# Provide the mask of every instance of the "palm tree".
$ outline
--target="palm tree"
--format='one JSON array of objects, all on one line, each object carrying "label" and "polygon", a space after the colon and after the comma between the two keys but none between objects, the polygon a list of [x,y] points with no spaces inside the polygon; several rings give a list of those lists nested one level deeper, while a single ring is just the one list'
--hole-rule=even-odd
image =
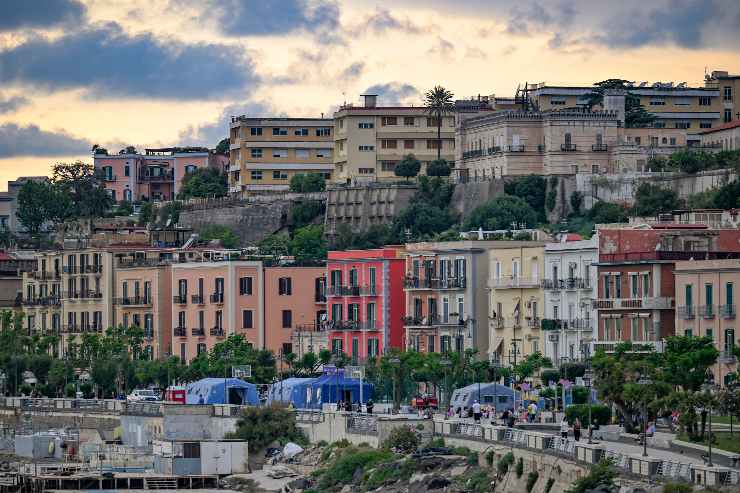
[{"label": "palm tree", "polygon": [[437,127],[437,160],[441,159],[441,133],[442,117],[446,114],[454,112],[454,96],[452,92],[441,86],[436,86],[425,93],[425,104],[427,113],[436,119]]}]

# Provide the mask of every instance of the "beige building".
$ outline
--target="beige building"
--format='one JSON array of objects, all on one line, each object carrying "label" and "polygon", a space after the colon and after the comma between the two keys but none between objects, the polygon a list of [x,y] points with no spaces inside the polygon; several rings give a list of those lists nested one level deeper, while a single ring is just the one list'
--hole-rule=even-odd
[{"label": "beige building", "polygon": [[719,96],[721,108],[721,123],[729,123],[740,119],[740,99],[738,96],[740,93],[740,75],[732,75],[725,71],[712,71],[710,75],[705,75],[705,87],[711,89],[719,91]]},{"label": "beige building", "polygon": [[235,197],[263,191],[283,191],[288,190],[291,178],[296,174],[307,173],[320,173],[330,180],[333,176],[334,166],[333,161],[334,135],[333,120],[322,118],[251,118],[242,116],[232,118],[230,137],[229,192]]},{"label": "beige building", "polygon": [[701,146],[704,147],[725,150],[740,150],[740,120],[735,120],[715,128],[701,132],[699,135],[701,139]]},{"label": "beige building", "polygon": [[[335,130],[334,140],[335,144],[334,165],[336,182],[348,183],[389,179],[393,180],[398,179],[394,173],[396,164],[407,154],[414,154],[422,163],[422,173],[427,163],[437,159],[437,120],[429,115],[424,107],[399,107],[377,106],[377,95],[364,95],[364,106],[344,105],[334,114]],[[451,114],[442,118],[441,139],[441,157],[450,162],[454,161],[455,153],[455,117]]]},{"label": "beige building", "polygon": [[737,370],[737,360],[733,353],[734,348],[740,343],[740,331],[736,331],[736,287],[740,286],[740,260],[706,260],[677,262],[675,268],[676,322],[676,335],[710,337],[720,353],[718,361],[713,370],[716,383],[726,385],[728,375]]},{"label": "beige building", "polygon": [[489,333],[488,359],[505,365],[517,363],[531,354],[545,351],[543,337],[541,333],[541,318],[544,313],[544,298],[542,286],[545,253],[544,242],[520,242],[512,241],[497,246],[489,252],[489,278],[488,285],[490,294]]}]

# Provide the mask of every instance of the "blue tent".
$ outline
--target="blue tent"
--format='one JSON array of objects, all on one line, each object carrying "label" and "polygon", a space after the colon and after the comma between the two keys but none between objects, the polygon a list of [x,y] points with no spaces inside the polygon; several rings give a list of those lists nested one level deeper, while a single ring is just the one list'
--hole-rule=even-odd
[{"label": "blue tent", "polygon": [[282,380],[271,385],[268,393],[267,404],[271,404],[274,402],[278,402],[286,404],[292,402],[296,408],[306,408],[311,386],[315,378],[298,378],[294,377]]},{"label": "blue tent", "polygon": [[456,412],[458,408],[471,407],[476,399],[482,405],[489,405],[494,406],[500,412],[506,409],[513,410],[515,395],[517,401],[521,401],[520,393],[507,386],[491,383],[476,383],[460,388],[453,391],[450,404]]},{"label": "blue tent", "polygon": [[[345,377],[343,371],[331,374],[326,374],[315,379],[310,385],[308,403],[308,407],[319,408],[326,403],[335,403],[339,401],[350,401],[353,403],[360,401],[360,380]],[[372,397],[373,385],[363,381],[362,388],[362,401],[366,402]]]},{"label": "blue tent", "polygon": [[259,397],[255,385],[236,378],[205,378],[189,384],[188,383],[186,393],[186,404],[199,404],[202,395],[203,400],[203,404],[218,404],[259,405]]}]

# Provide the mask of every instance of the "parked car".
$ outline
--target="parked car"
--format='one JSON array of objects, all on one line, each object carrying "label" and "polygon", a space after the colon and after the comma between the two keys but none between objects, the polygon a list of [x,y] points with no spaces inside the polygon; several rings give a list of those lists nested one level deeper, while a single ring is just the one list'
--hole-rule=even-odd
[{"label": "parked car", "polygon": [[147,389],[135,389],[127,396],[127,400],[133,402],[153,402],[158,400],[158,398],[154,391]]},{"label": "parked car", "polygon": [[186,387],[184,386],[174,385],[167,388],[165,392],[165,396],[164,400],[169,403],[186,404]]}]

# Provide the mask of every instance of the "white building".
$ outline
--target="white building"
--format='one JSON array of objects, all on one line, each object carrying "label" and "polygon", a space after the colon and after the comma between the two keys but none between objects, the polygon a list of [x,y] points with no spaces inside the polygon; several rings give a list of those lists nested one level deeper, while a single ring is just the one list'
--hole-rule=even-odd
[{"label": "white building", "polygon": [[583,345],[592,346],[591,342],[594,335],[596,312],[592,307],[591,300],[596,298],[597,280],[597,269],[593,264],[598,262],[598,239],[596,235],[590,240],[566,241],[575,235],[564,234],[559,243],[549,243],[545,245],[544,311],[545,315],[542,326],[545,343],[544,350],[547,357],[551,358],[554,364],[583,359]]}]

